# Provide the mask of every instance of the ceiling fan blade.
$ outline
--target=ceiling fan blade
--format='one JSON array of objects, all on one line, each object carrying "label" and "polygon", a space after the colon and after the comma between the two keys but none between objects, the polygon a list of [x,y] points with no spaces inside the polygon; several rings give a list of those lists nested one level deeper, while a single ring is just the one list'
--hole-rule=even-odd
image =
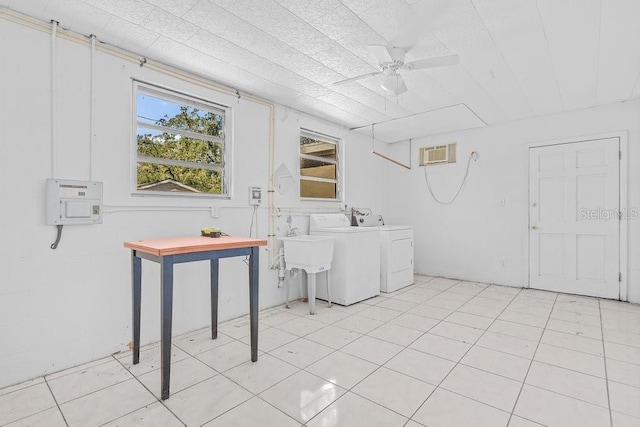
[{"label": "ceiling fan blade", "polygon": [[369,45],[368,47],[371,52],[377,59],[379,63],[394,62],[389,51],[389,47],[384,45]]},{"label": "ceiling fan blade", "polygon": [[333,85],[340,85],[355,81],[380,74],[383,72],[381,71],[375,71],[377,72],[373,72],[353,77],[338,81],[333,83]]},{"label": "ceiling fan blade", "polygon": [[406,70],[412,70],[432,68],[439,67],[456,65],[460,62],[459,55],[456,54],[452,55],[438,57],[423,59],[410,62],[406,63],[402,68]]}]

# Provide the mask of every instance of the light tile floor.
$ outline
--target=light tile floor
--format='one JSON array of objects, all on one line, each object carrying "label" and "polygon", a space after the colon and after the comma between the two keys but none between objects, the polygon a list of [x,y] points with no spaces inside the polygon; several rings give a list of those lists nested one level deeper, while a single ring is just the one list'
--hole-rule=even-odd
[{"label": "light tile floor", "polygon": [[295,302],[289,310],[282,306],[260,312],[259,361],[250,363],[249,329],[247,316],[220,324],[218,340],[211,341],[208,328],[173,338],[171,398],[160,402],[159,344],[148,345],[141,353],[141,363],[132,367],[130,353],[123,353],[0,390],[0,426],[279,426],[483,427],[527,427],[538,426],[615,427],[640,426],[640,305],[540,291],[417,276],[412,286],[347,307],[318,304],[318,314],[309,317],[307,303]]}]

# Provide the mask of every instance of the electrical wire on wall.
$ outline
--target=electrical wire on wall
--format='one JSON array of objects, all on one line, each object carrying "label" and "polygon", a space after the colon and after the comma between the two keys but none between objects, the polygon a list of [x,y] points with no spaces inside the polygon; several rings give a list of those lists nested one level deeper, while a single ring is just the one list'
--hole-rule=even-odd
[{"label": "electrical wire on wall", "polygon": [[[249,238],[253,237],[252,232],[253,234],[254,224],[255,222],[255,230],[256,238],[258,235],[258,230],[257,213],[258,205],[254,205],[251,220],[249,232]],[[247,255],[244,260],[245,264],[249,265],[249,258]]]},{"label": "electrical wire on wall", "polygon": [[256,236],[257,238],[258,232],[257,213],[258,205],[254,205],[253,208],[249,233],[249,238],[253,238],[252,233],[254,226],[254,222],[255,224]]},{"label": "electrical wire on wall", "polygon": [[448,205],[453,203],[457,199],[461,192],[464,186],[468,176],[471,162],[471,160],[477,161],[477,152],[472,151],[469,156],[467,162],[465,173],[462,181],[457,191],[451,200],[445,202],[437,198],[433,191],[428,178],[427,170],[428,166],[424,166],[424,175],[426,184],[430,194],[436,202],[442,205]]}]

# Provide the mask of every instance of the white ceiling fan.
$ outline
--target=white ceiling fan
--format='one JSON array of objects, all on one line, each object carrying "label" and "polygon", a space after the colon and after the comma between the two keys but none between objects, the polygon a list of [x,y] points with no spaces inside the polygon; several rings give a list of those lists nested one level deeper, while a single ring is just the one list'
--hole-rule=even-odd
[{"label": "white ceiling fan", "polygon": [[382,45],[370,45],[368,47],[379,62],[380,70],[334,82],[333,85],[340,85],[377,75],[383,75],[380,84],[383,89],[396,95],[402,94],[407,91],[407,87],[399,71],[408,71],[455,65],[459,64],[459,56],[454,54],[445,56],[423,59],[405,63],[405,55],[410,48],[395,47]]}]

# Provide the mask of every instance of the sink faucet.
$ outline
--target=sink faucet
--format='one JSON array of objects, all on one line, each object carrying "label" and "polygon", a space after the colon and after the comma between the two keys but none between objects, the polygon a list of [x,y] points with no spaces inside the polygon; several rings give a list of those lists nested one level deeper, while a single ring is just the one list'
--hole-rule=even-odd
[{"label": "sink faucet", "polygon": [[298,227],[290,227],[287,233],[287,237],[297,236]]}]

